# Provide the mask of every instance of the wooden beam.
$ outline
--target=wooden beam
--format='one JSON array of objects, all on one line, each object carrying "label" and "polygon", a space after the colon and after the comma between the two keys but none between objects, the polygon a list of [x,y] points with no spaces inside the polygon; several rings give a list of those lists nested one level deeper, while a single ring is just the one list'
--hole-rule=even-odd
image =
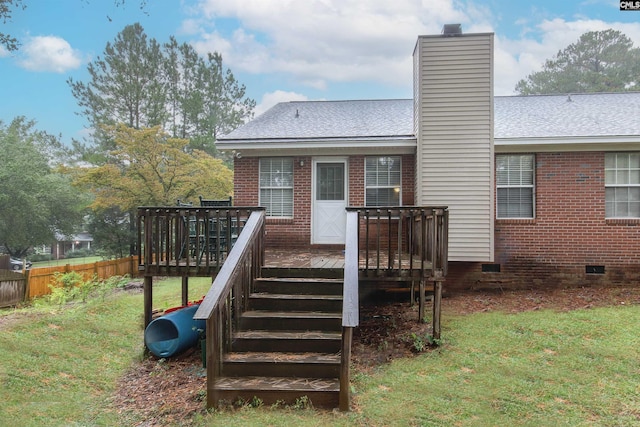
[{"label": "wooden beam", "polygon": [[347,212],[346,227],[345,257],[343,295],[342,326],[347,327],[356,327],[359,323],[359,278],[358,255],[358,212]]},{"label": "wooden beam", "polygon": [[433,339],[441,339],[441,311],[442,289],[442,280],[436,280],[434,288],[433,307]]},{"label": "wooden beam", "polygon": [[425,284],[425,280],[421,279],[419,283],[419,303],[418,318],[419,316],[418,322],[424,322],[425,316],[426,295]]},{"label": "wooden beam", "polygon": [[342,327],[342,345],[341,354],[340,377],[339,406],[340,411],[350,411],[350,369],[351,347],[353,335],[353,327]]},{"label": "wooden beam", "polygon": [[187,306],[189,301],[188,278],[188,276],[182,276],[182,306]]},{"label": "wooden beam", "polygon": [[143,299],[144,309],[144,324],[145,330],[147,326],[148,326],[152,319],[152,290],[153,276],[144,276],[143,291],[144,295]]}]

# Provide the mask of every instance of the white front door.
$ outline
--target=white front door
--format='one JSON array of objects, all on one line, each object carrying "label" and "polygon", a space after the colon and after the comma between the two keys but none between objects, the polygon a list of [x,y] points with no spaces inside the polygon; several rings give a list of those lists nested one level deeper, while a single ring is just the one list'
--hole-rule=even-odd
[{"label": "white front door", "polygon": [[313,160],[312,235],[312,244],[343,244],[345,243],[347,192],[347,158],[319,158]]}]

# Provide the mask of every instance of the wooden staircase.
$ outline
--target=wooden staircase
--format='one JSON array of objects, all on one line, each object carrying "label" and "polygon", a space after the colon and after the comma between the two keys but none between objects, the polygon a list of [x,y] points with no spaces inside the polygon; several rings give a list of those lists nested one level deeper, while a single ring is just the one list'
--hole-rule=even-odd
[{"label": "wooden staircase", "polygon": [[217,404],[241,401],[248,402],[259,399],[265,404],[283,403],[294,404],[301,398],[308,399],[314,407],[334,408],[339,406],[339,384],[341,340],[343,282],[341,278],[342,271],[334,277],[315,278],[285,277],[299,275],[280,271],[270,274],[264,268],[262,276],[254,280],[253,293],[249,295],[248,310],[241,314],[237,329],[233,332],[230,351],[223,355],[220,374],[215,380],[213,401]]}]

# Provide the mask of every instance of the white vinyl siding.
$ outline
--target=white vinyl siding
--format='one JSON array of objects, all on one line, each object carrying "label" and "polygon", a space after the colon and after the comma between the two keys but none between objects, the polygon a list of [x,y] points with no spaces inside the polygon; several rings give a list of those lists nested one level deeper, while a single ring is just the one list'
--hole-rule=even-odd
[{"label": "white vinyl siding", "polygon": [[365,157],[365,206],[400,206],[401,202],[401,157],[397,156],[391,156],[387,157]]},{"label": "white vinyl siding", "polygon": [[417,110],[416,203],[423,206],[447,206],[449,210],[449,261],[493,262],[493,229],[495,206],[494,191],[493,102],[493,34],[463,34],[458,36],[420,36],[413,55],[419,57],[415,65],[417,72],[414,84]]},{"label": "white vinyl siding", "polygon": [[605,216],[608,218],[640,218],[640,153],[605,153]]},{"label": "white vinyl siding", "polygon": [[260,206],[265,207],[267,216],[276,217],[293,217],[293,158],[261,158],[259,168],[260,202]]},{"label": "white vinyl siding", "polygon": [[535,175],[534,171],[535,159],[534,155],[496,155],[496,162],[497,211],[497,218],[534,218],[534,197],[535,193],[534,180]]}]

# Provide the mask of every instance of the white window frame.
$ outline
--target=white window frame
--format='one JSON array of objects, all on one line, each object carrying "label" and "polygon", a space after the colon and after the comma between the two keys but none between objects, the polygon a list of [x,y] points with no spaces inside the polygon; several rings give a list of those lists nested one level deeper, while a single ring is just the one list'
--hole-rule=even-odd
[{"label": "white window frame", "polygon": [[[495,159],[496,169],[496,219],[531,219],[535,218],[536,205],[535,207],[536,196],[535,181],[536,159],[534,154],[498,154]],[[531,198],[530,202],[531,210],[530,214],[523,211],[523,206],[528,206],[528,203],[522,203],[522,198],[518,205],[517,213],[506,212],[502,212],[500,198],[505,189],[508,193],[509,190],[530,190],[531,194]],[[500,165],[503,164],[502,159],[506,160],[506,165],[507,169],[501,173],[499,169]],[[523,169],[525,161],[531,165],[530,169]],[[507,203],[508,207],[514,205],[514,203]],[[506,210],[512,211],[510,208]]]},{"label": "white window frame", "polygon": [[640,218],[640,152],[613,152],[611,153],[605,153],[605,217],[608,219],[625,218]]},{"label": "white window frame", "polygon": [[[259,205],[265,207],[267,217],[284,218],[292,218],[294,214],[295,203],[294,196],[294,165],[293,158],[289,157],[266,157],[259,160],[259,175],[258,179],[259,193]],[[263,197],[263,190],[271,192],[278,191],[290,194],[291,206],[290,211],[285,207],[285,203],[280,203],[279,208],[274,215],[274,204],[267,198]],[[290,186],[285,179],[281,185],[263,185],[263,174],[286,173],[290,172]],[[274,162],[281,162],[283,166],[286,164],[290,165],[289,171],[280,172],[274,169]],[[267,180],[271,183],[278,177],[271,177]],[[268,167],[270,170],[263,170]],[[280,199],[284,200],[284,196]]]},{"label": "white window frame", "polygon": [[[392,189],[398,193],[398,206],[402,206],[402,156],[366,156],[364,162],[364,179],[365,189],[364,198],[365,206],[370,207],[375,207],[375,205],[368,205],[367,194],[368,190]],[[386,184],[380,184],[378,178],[376,178],[377,183],[372,183],[368,182],[367,159],[374,159],[378,160],[383,158],[391,159],[395,162],[398,162],[399,167],[398,178],[398,182],[394,183],[390,182]]]}]

